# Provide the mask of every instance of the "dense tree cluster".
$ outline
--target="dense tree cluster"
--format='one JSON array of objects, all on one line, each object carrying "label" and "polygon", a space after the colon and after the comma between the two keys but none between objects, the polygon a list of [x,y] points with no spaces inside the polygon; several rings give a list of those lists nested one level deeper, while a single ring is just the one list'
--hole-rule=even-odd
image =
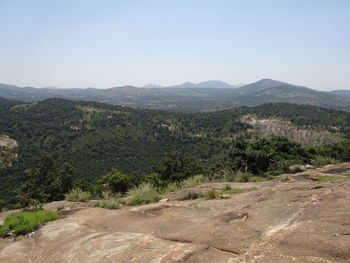
[{"label": "dense tree cluster", "polygon": [[72,186],[73,181],[74,177],[74,169],[72,165],[68,162],[60,163],[56,161],[52,155],[48,154],[44,154],[41,158],[36,168],[32,168],[25,171],[25,176],[24,181],[19,190],[19,199],[23,205],[26,205],[28,201],[33,199],[42,202],[49,202],[63,199],[65,193],[69,191]]}]

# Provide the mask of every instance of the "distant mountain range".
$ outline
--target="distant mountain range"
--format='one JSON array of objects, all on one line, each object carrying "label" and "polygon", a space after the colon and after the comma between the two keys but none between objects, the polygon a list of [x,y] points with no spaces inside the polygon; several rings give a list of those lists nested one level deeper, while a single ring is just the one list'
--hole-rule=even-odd
[{"label": "distant mountain range", "polygon": [[31,87],[21,87],[5,84],[0,84],[0,97],[28,102],[38,101],[50,98],[63,98],[75,100],[94,101],[143,108],[193,112],[198,111],[210,111],[233,108],[241,106],[251,106],[274,102],[286,102],[290,103],[311,105],[341,110],[350,110],[350,91],[337,91],[325,92],[270,79],[264,79],[244,86],[228,84],[222,81],[213,80],[197,83],[188,82],[178,85],[167,87],[160,86],[156,84],[151,84],[141,88],[132,86],[117,87],[106,89],[96,89],[92,88],[82,89],[35,88]]},{"label": "distant mountain range", "polygon": [[228,89],[237,88],[245,85],[243,84],[239,84],[235,85],[229,84],[225,82],[218,80],[211,80],[207,81],[197,83],[187,82],[181,84],[169,86],[163,86],[156,84],[149,84],[142,87],[146,88],[207,88],[224,89]]}]

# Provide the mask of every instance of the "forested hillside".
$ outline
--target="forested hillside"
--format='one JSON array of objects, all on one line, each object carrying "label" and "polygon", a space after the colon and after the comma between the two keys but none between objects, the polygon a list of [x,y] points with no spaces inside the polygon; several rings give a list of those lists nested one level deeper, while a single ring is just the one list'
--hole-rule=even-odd
[{"label": "forested hillside", "polygon": [[155,167],[164,157],[168,152],[177,152],[179,156],[188,156],[194,160],[207,171],[219,166],[220,162],[226,158],[227,153],[235,139],[254,139],[253,126],[241,120],[246,116],[253,116],[257,118],[286,120],[299,129],[306,129],[317,132],[326,131],[340,139],[349,137],[350,113],[308,106],[301,106],[283,103],[275,104],[268,104],[255,107],[243,107],[230,110],[207,113],[186,114],[174,113],[152,110],[136,109],[93,102],[79,102],[62,99],[50,99],[39,102],[27,104],[0,99],[0,134],[8,136],[19,144],[16,150],[18,158],[12,166],[0,170],[1,182],[1,198],[8,198],[16,187],[22,182],[25,169],[36,167],[39,158],[46,152],[52,153],[59,162],[70,161],[75,168],[77,177],[93,181],[115,168],[136,178],[141,178],[155,171]]}]

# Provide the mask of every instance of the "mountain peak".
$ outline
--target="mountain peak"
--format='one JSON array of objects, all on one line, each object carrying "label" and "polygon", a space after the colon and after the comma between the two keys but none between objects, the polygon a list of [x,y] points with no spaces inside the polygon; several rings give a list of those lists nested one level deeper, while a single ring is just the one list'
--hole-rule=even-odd
[{"label": "mountain peak", "polygon": [[284,82],[283,82],[276,80],[265,78],[260,80],[254,83],[256,84],[260,84],[265,85],[269,87],[273,87],[283,85],[294,86],[294,85]]}]

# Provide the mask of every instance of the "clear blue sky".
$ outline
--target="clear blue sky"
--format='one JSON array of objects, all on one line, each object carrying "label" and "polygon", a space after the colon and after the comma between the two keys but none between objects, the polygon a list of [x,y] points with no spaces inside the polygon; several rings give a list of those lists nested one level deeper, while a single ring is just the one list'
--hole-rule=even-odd
[{"label": "clear blue sky", "polygon": [[93,87],[104,88],[129,84],[139,86],[151,83],[169,85],[189,81],[197,82],[207,80],[218,79],[231,83],[249,83],[264,78],[271,78],[322,90],[341,89],[350,89],[350,0],[210,0],[155,0],[133,1],[81,0],[0,0],[0,82],[23,86],[77,88]]}]

